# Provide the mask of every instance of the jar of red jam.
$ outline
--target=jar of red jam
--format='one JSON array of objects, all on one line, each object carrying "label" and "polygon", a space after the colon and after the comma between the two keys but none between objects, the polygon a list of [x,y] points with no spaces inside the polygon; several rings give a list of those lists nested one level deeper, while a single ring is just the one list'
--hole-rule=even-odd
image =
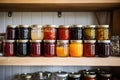
[{"label": "jar of red jam", "polygon": [[3,50],[4,56],[14,56],[15,54],[15,48],[14,50],[15,46],[15,40],[4,40],[3,43]]},{"label": "jar of red jam", "polygon": [[15,31],[16,25],[8,25],[6,31],[6,39],[10,40],[14,40],[15,38]]},{"label": "jar of red jam", "polygon": [[56,25],[47,25],[43,26],[44,28],[44,40],[56,40],[56,36],[57,30],[56,29]]},{"label": "jar of red jam", "polygon": [[100,73],[100,78],[97,80],[112,80],[112,76],[111,73],[102,73],[101,75]]},{"label": "jar of red jam", "polygon": [[96,78],[96,74],[92,73],[86,73],[84,76],[84,80],[98,80]]},{"label": "jar of red jam", "polygon": [[41,54],[41,42],[43,41],[39,40],[30,40],[30,53],[32,57],[39,57]]},{"label": "jar of red jam", "polygon": [[103,41],[99,40],[98,41],[96,45],[96,52],[99,57],[108,57],[110,54],[110,40],[101,40]]},{"label": "jar of red jam", "polygon": [[58,29],[58,40],[69,40],[70,38],[70,33],[69,26],[60,25]]},{"label": "jar of red jam", "polygon": [[94,57],[95,55],[95,46],[96,40],[84,40],[83,51],[84,58],[85,57]]},{"label": "jar of red jam", "polygon": [[44,56],[49,57],[56,56],[56,47],[55,40],[44,40]]}]

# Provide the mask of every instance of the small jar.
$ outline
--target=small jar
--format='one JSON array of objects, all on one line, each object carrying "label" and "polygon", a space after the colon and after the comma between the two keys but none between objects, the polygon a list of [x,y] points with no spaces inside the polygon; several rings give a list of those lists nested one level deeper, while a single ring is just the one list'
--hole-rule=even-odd
[{"label": "small jar", "polygon": [[26,40],[31,39],[30,33],[32,32],[30,32],[31,28],[30,29],[29,25],[19,25],[18,30],[18,39],[21,40]]},{"label": "small jar", "polygon": [[16,55],[19,56],[28,56],[29,55],[29,51],[28,48],[29,50],[29,45],[28,40],[17,40],[16,47],[17,48]]},{"label": "small jar", "polygon": [[95,27],[97,26],[93,25],[88,25],[86,26],[85,26],[83,31],[84,39],[85,40],[95,40]]},{"label": "small jar", "polygon": [[73,40],[82,40],[83,35],[82,34],[83,28],[82,27],[84,26],[80,25],[72,25],[70,28],[70,39]]},{"label": "small jar", "polygon": [[109,40],[110,39],[109,36],[109,25],[98,25],[96,28],[96,39],[99,40]]},{"label": "small jar", "polygon": [[15,48],[14,50],[15,46],[15,40],[4,40],[3,43],[3,52],[4,56],[14,56],[15,54]]},{"label": "small jar", "polygon": [[44,40],[44,56],[49,57],[57,56],[56,55],[56,47],[55,40]]},{"label": "small jar", "polygon": [[69,41],[67,40],[58,40],[57,43],[56,51],[56,55],[59,57],[64,57],[69,56],[69,43],[68,45]]},{"label": "small jar", "polygon": [[8,25],[6,31],[6,39],[11,40],[15,40],[15,31],[16,25]]},{"label": "small jar", "polygon": [[96,40],[84,40],[84,46],[83,44],[84,49],[83,47],[83,53],[84,57],[95,57],[95,46]]},{"label": "small jar", "polygon": [[68,80],[81,80],[81,74],[79,73],[71,72],[73,73],[69,73],[68,76]]},{"label": "small jar", "polygon": [[92,73],[86,73],[84,76],[84,80],[98,80],[96,78],[96,74]]},{"label": "small jar", "polygon": [[41,25],[32,25],[31,28],[31,39],[34,40],[43,40],[44,32],[43,34],[43,29]]},{"label": "small jar", "polygon": [[71,40],[70,43],[70,47],[69,48],[70,52],[70,56],[73,57],[82,57],[83,53],[83,47],[82,40]]},{"label": "small jar", "polygon": [[56,25],[48,25],[44,26],[44,40],[56,40],[56,36],[57,30],[56,29]]},{"label": "small jar", "polygon": [[55,75],[55,80],[67,80],[68,73],[67,72],[59,71],[60,72],[56,72]]},{"label": "small jar", "polygon": [[37,57],[41,56],[41,49],[42,51],[41,47],[42,49],[41,44],[42,41],[40,40],[30,40],[30,51],[31,49],[30,53],[32,57]]},{"label": "small jar", "polygon": [[99,57],[108,57],[110,54],[110,40],[101,40],[103,41],[98,40],[96,47],[96,53],[97,53]]},{"label": "small jar", "polygon": [[109,73],[102,73],[101,75],[100,73],[100,78],[97,80],[112,80],[112,75]]},{"label": "small jar", "polygon": [[69,26],[60,25],[58,29],[58,40],[69,40],[70,38],[70,33]]}]

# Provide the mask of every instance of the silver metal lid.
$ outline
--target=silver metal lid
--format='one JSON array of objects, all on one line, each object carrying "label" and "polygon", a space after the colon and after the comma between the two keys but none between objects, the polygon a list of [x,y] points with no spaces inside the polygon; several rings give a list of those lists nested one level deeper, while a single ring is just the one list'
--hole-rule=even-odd
[{"label": "silver metal lid", "polygon": [[17,40],[17,42],[28,42],[28,40]]},{"label": "silver metal lid", "polygon": [[18,26],[16,25],[7,25],[7,28],[16,28]]},{"label": "silver metal lid", "polygon": [[57,40],[57,43],[69,43],[69,40]]},{"label": "silver metal lid", "polygon": [[42,42],[42,40],[30,40],[30,42]]},{"label": "silver metal lid", "polygon": [[63,71],[59,71],[55,73],[57,77],[63,77],[63,78],[68,76],[68,73]]},{"label": "silver metal lid", "polygon": [[96,43],[96,40],[84,40],[84,43]]},{"label": "silver metal lid", "polygon": [[44,42],[49,43],[55,43],[56,40],[44,40]]},{"label": "silver metal lid", "polygon": [[108,40],[98,40],[98,43],[110,43],[112,41]]},{"label": "silver metal lid", "polygon": [[16,41],[14,40],[3,40],[3,42],[7,42],[12,43]]},{"label": "silver metal lid", "polygon": [[96,77],[96,74],[91,74],[87,73],[89,74],[85,74],[85,77],[94,78]]},{"label": "silver metal lid", "polygon": [[72,72],[71,74],[70,72],[68,76],[70,77],[77,78],[78,78],[82,75],[80,73]]},{"label": "silver metal lid", "polygon": [[20,28],[28,28],[30,26],[28,25],[19,25]]},{"label": "silver metal lid", "polygon": [[82,28],[84,26],[80,25],[71,25],[71,27],[78,27]]}]

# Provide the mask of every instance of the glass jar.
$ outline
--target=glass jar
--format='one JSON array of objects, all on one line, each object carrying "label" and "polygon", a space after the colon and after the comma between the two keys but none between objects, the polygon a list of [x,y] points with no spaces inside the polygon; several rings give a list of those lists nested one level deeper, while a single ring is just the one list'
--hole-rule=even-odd
[{"label": "glass jar", "polygon": [[84,27],[83,32],[84,40],[95,40],[95,27],[97,26],[93,25],[88,25]]},{"label": "glass jar", "polygon": [[97,53],[99,57],[108,57],[110,54],[110,40],[101,40],[103,41],[98,40],[98,42],[96,46],[96,53]]},{"label": "glass jar", "polygon": [[73,73],[69,73],[68,76],[68,80],[81,80],[81,74],[79,73],[71,72]]},{"label": "glass jar", "polygon": [[52,80],[52,73],[47,71],[45,71],[44,74],[44,80]]},{"label": "glass jar", "polygon": [[70,52],[70,56],[73,57],[82,57],[83,53],[83,47],[82,40],[71,40],[70,43],[70,47],[69,48]]},{"label": "glass jar", "polygon": [[84,26],[80,25],[72,25],[70,28],[70,39],[73,40],[82,40],[83,35],[82,34],[82,29],[83,31],[82,27]]},{"label": "glass jar", "polygon": [[16,49],[17,47],[16,55],[19,56],[28,56],[29,55],[29,51],[28,48],[29,50],[29,45],[28,40],[17,40]]},{"label": "glass jar", "polygon": [[101,75],[100,73],[100,78],[97,80],[112,80],[112,75],[109,73],[102,73]]},{"label": "glass jar", "polygon": [[92,73],[86,73],[84,76],[84,80],[98,80],[96,78],[96,74]]},{"label": "glass jar", "polygon": [[34,40],[43,40],[43,34],[44,36],[43,32],[43,29],[41,25],[32,25],[31,28],[31,39]]},{"label": "glass jar", "polygon": [[83,47],[83,53],[84,57],[94,57],[95,55],[95,46],[96,40],[84,40],[84,46],[83,44],[84,49]]},{"label": "glass jar", "polygon": [[30,53],[32,57],[37,57],[41,56],[41,49],[42,51],[41,47],[42,49],[41,44],[42,41],[40,40],[30,40],[30,51],[31,49]]},{"label": "glass jar", "polygon": [[70,38],[70,33],[69,26],[60,25],[58,29],[58,40],[69,40]]},{"label": "glass jar", "polygon": [[15,31],[16,25],[8,25],[6,31],[6,39],[11,40],[15,40]]},{"label": "glass jar", "polygon": [[67,80],[68,73],[67,72],[59,71],[60,72],[56,72],[55,75],[55,79],[53,80]]},{"label": "glass jar", "polygon": [[120,40],[119,36],[112,36],[111,39],[111,55],[114,56],[120,56],[120,47],[119,44],[120,46],[119,40]]},{"label": "glass jar", "polygon": [[0,56],[3,56],[3,41],[5,38],[5,33],[0,33]]},{"label": "glass jar", "polygon": [[64,57],[69,56],[69,43],[68,45],[69,41],[67,40],[58,40],[57,43],[56,51],[56,55],[59,57]]},{"label": "glass jar", "polygon": [[56,25],[48,25],[44,26],[44,40],[56,40],[56,33],[57,33],[56,29]]},{"label": "glass jar", "polygon": [[24,40],[31,39],[31,37],[30,34],[31,36],[30,32],[31,34],[30,29],[32,29],[28,26],[30,25],[19,25],[18,30],[18,39],[20,40]]},{"label": "glass jar", "polygon": [[15,48],[14,50],[15,46],[15,40],[4,40],[3,43],[3,52],[4,56],[14,56],[15,54]]},{"label": "glass jar", "polygon": [[96,39],[99,40],[109,40],[109,25],[98,25],[96,28]]},{"label": "glass jar", "polygon": [[56,56],[56,47],[55,40],[44,40],[44,56],[49,57]]}]

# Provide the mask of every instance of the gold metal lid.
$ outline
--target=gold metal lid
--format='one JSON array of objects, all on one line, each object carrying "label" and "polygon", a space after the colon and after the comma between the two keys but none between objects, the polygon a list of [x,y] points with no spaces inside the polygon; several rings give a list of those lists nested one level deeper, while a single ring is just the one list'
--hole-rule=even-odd
[{"label": "gold metal lid", "polygon": [[84,26],[80,25],[71,25],[71,27],[78,27],[82,28]]},{"label": "gold metal lid", "polygon": [[84,26],[84,28],[95,28],[97,26],[95,25],[88,25]]},{"label": "gold metal lid", "polygon": [[96,40],[84,40],[84,43],[96,43]]},{"label": "gold metal lid", "polygon": [[42,40],[30,40],[30,42],[42,42]]},{"label": "gold metal lid", "polygon": [[100,27],[105,28],[109,28],[109,25],[97,25],[97,28],[102,28]]},{"label": "gold metal lid", "polygon": [[28,40],[17,40],[17,42],[28,42]]},{"label": "gold metal lid", "polygon": [[80,40],[70,40],[71,43],[75,42],[76,43],[82,43],[84,41]]},{"label": "gold metal lid", "polygon": [[18,26],[16,25],[7,25],[7,28],[16,28]]},{"label": "gold metal lid", "polygon": [[69,43],[69,40],[57,40],[57,43]]}]

